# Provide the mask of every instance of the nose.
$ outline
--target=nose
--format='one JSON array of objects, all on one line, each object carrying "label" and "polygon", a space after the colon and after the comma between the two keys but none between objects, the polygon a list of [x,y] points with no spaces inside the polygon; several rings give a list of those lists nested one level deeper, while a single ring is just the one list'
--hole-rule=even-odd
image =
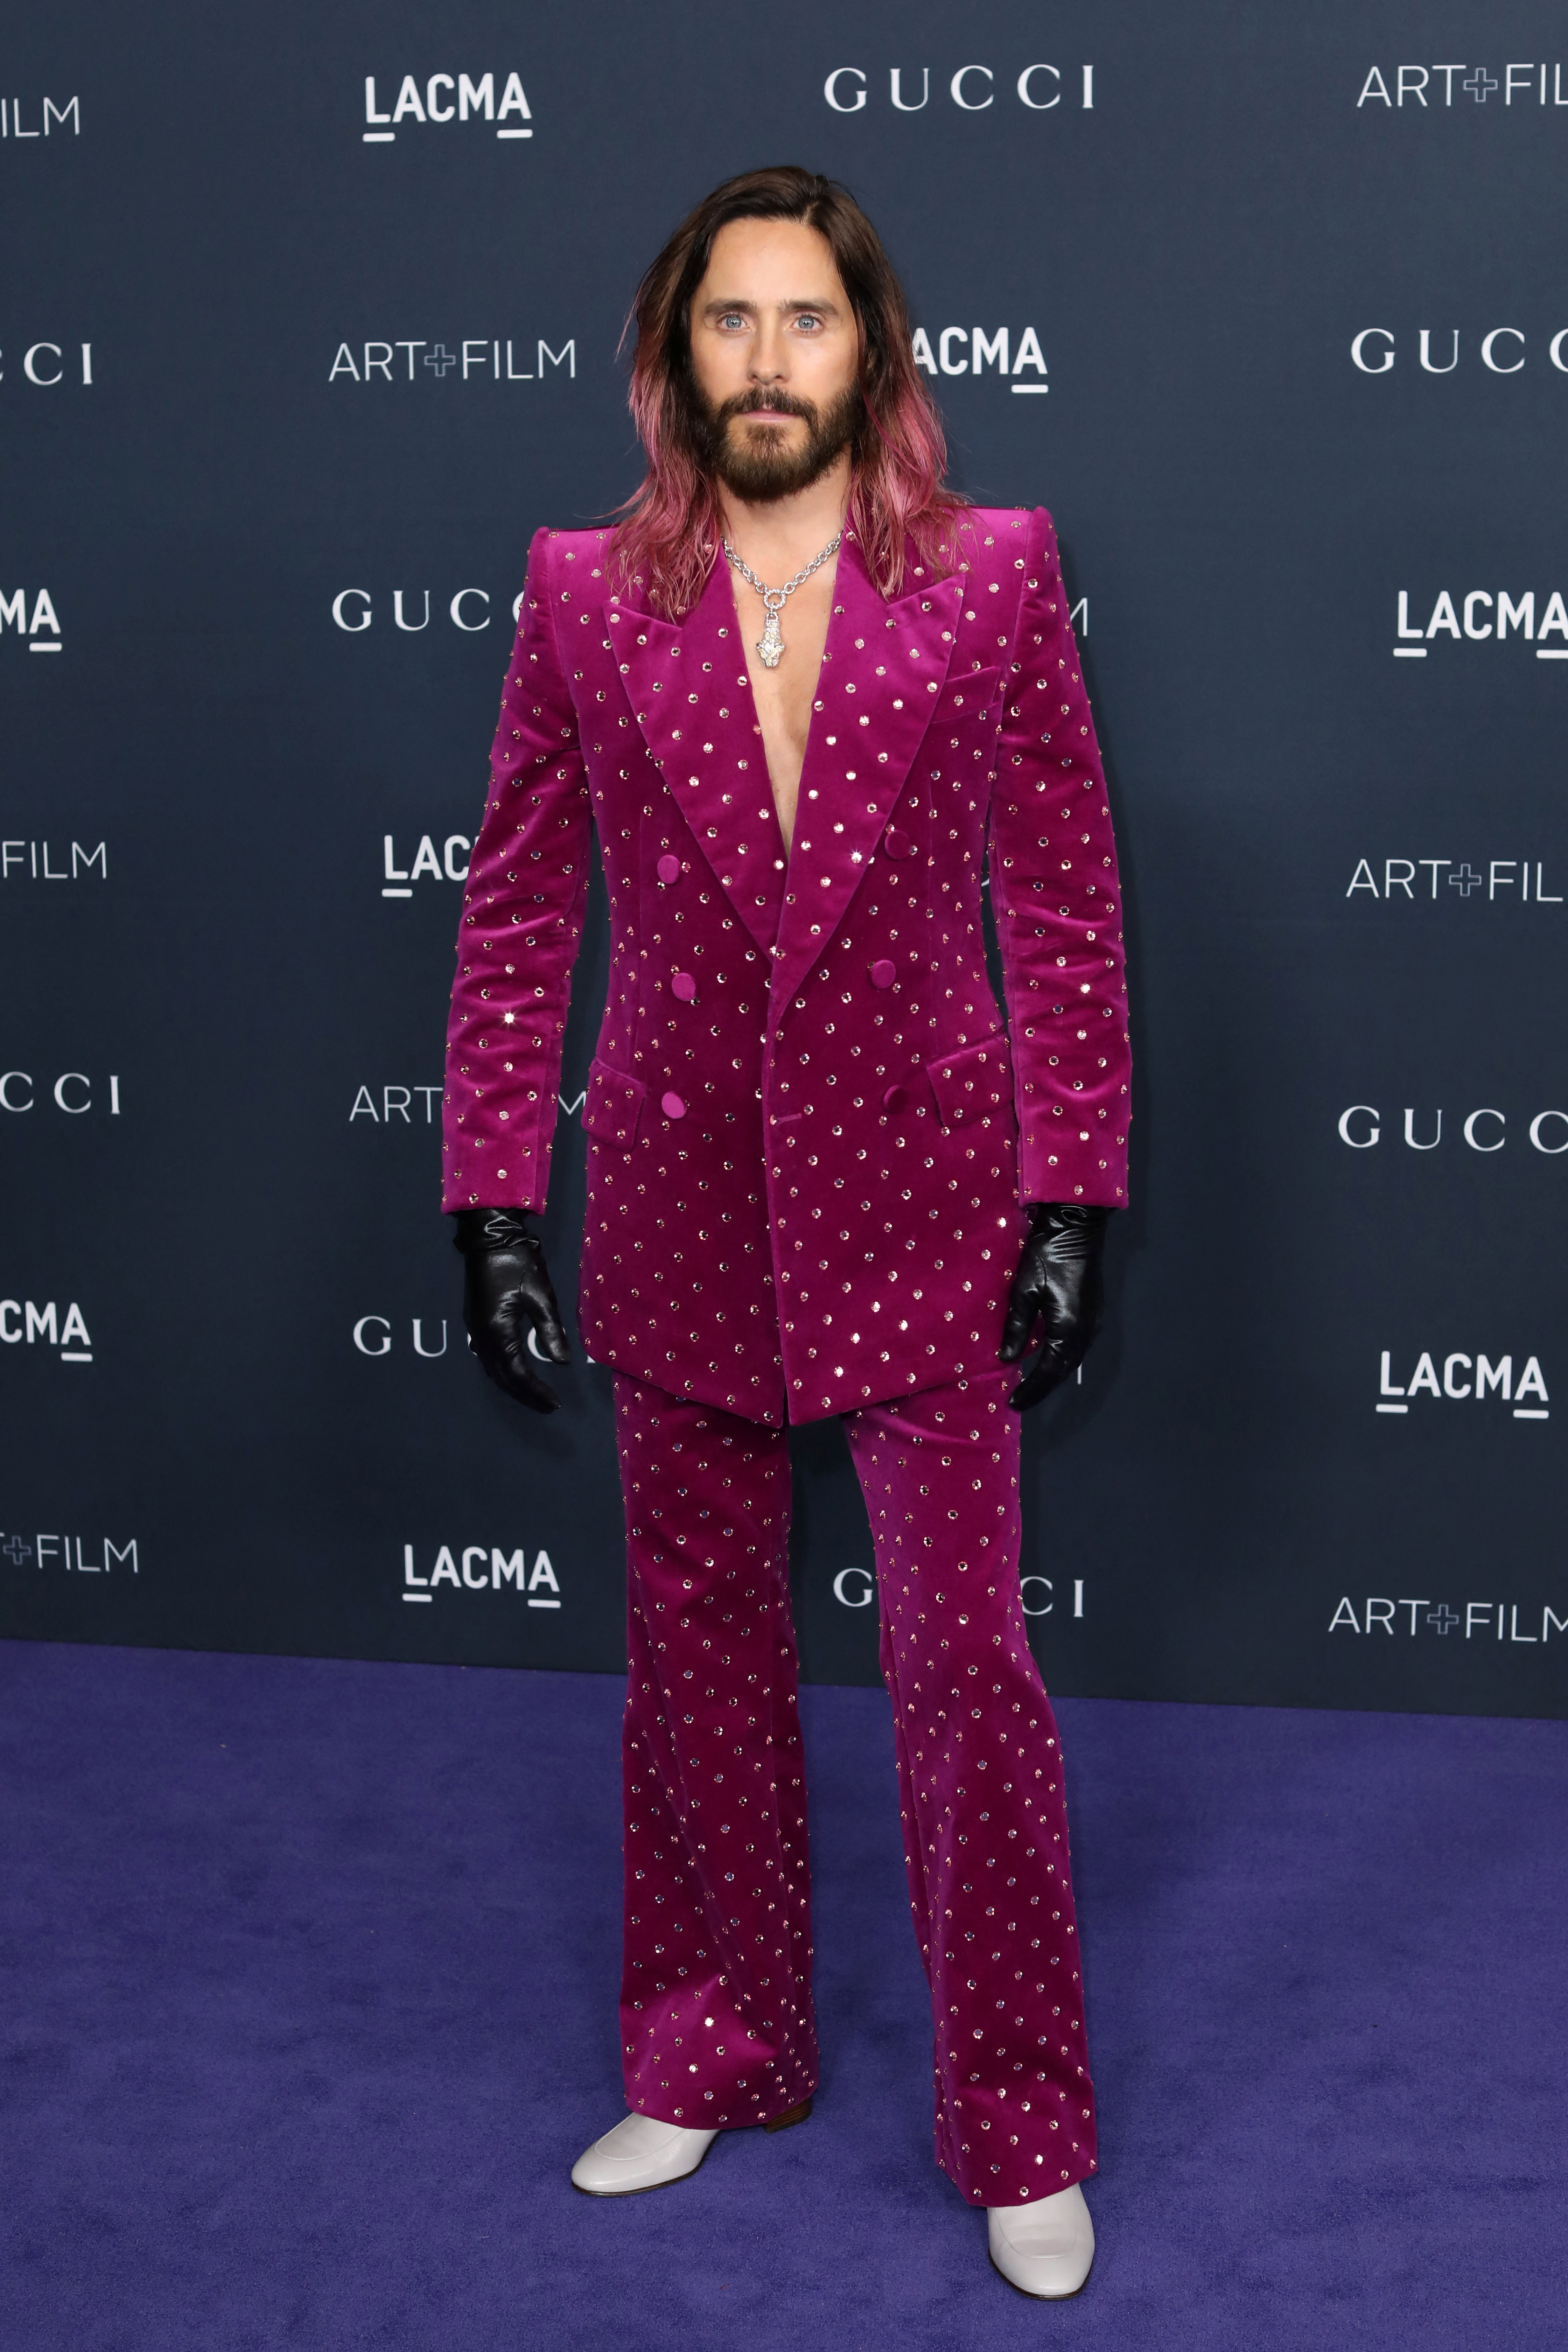
[{"label": "nose", "polygon": [[753,345],[749,371],[752,381],[763,384],[782,383],[787,373],[785,344],[779,322],[765,319],[761,324]]}]

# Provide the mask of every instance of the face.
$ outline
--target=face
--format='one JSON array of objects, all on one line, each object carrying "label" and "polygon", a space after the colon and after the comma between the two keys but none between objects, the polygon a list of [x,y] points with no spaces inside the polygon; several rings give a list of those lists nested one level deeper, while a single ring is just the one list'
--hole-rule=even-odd
[{"label": "face", "polygon": [[818,231],[796,223],[747,219],[726,224],[715,238],[708,268],[690,302],[689,341],[708,464],[735,496],[763,503],[801,490],[823,476],[848,446],[861,415],[858,327],[827,241]]}]

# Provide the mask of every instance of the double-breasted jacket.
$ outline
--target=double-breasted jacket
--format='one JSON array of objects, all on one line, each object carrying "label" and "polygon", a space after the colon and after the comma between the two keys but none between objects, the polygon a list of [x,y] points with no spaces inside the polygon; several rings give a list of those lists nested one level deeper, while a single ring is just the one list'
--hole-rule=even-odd
[{"label": "double-breasted jacket", "polygon": [[[947,577],[910,558],[900,594],[884,600],[846,530],[787,859],[779,830],[729,575],[721,561],[683,619],[662,619],[612,573],[608,533],[542,530],[534,539],[462,915],[445,1085],[444,1206],[544,1207],[557,1114],[566,1008],[597,827],[613,935],[607,1003],[586,1086],[587,1201],[578,1317],[588,1354],[648,1382],[759,1421],[813,1420],[994,1368],[1028,1202],[1119,1204],[1125,1202],[1130,1072],[1120,889],[1105,783],[1050,522],[1045,512],[970,509]],[[981,898],[987,872],[1005,981],[1006,1027],[987,977]]]}]

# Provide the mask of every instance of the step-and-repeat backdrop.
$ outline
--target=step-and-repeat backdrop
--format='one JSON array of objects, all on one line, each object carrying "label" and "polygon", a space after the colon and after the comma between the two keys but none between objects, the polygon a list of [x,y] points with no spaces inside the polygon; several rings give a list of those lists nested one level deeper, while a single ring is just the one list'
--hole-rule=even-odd
[{"label": "step-and-repeat backdrop", "polygon": [[[1560,267],[1568,123],[1568,36],[1548,6],[1031,5],[506,8],[493,0],[128,11],[89,0],[16,18],[4,52],[0,158],[10,205],[0,356],[6,484],[0,557],[3,866],[0,1631],[63,1639],[605,1668],[622,1661],[622,1551],[606,1374],[578,1360],[546,1424],[491,1391],[468,1351],[438,1179],[440,1054],[459,900],[530,533],[605,517],[638,478],[617,343],[637,275],[686,207],[736,169],[800,160],[848,182],[902,271],[960,488],[986,502],[1048,505],[1060,529],[1123,850],[1138,1083],[1134,1206],[1113,1222],[1110,1322],[1082,1378],[1026,1424],[1025,1600],[1049,1682],[1065,1692],[1508,1713],[1564,1712],[1568,1574],[1561,1536],[1568,1118],[1563,1016],[1568,875],[1562,781],[1568,696],[1568,284]],[[865,1517],[836,1423],[799,1436],[795,1589],[807,1672],[872,1680],[876,1613]],[[580,1104],[605,973],[601,897],[580,968],[564,1066],[549,1253],[570,1306],[583,1202]]]}]

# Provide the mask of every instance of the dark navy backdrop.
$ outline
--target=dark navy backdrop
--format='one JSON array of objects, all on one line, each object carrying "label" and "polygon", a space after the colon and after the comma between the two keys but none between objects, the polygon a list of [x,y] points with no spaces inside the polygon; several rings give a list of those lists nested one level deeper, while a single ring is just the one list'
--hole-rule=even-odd
[{"label": "dark navy backdrop", "polygon": [[[1134,1208],[1114,1223],[1111,1325],[1082,1379],[1027,1425],[1026,1595],[1050,1682],[1069,1692],[1562,1714],[1568,1590],[1557,1533],[1568,1092],[1560,1012],[1568,855],[1558,808],[1568,653],[1562,457],[1568,394],[1563,194],[1568,100],[1553,9],[1331,5],[1299,16],[1233,5],[637,10],[280,5],[250,20],[173,0],[133,17],[89,0],[17,23],[6,45],[1,162],[11,205],[0,370],[8,478],[0,563],[4,865],[1,1629],[79,1639],[607,1667],[621,1658],[619,1526],[605,1374],[578,1363],[552,1423],[525,1420],[485,1385],[461,1338],[458,1268],[437,1208],[441,1041],[462,875],[531,530],[602,516],[637,478],[616,346],[637,274],[685,206],[726,173],[787,157],[847,179],[902,269],[965,491],[1052,509],[1063,538],[1124,852],[1139,1083]],[[876,1673],[867,1528],[836,1428],[799,1441],[797,1602],[808,1672],[847,1681]],[[549,1244],[569,1292],[583,1199],[578,1106],[605,971],[596,923],[574,1004]]]}]

